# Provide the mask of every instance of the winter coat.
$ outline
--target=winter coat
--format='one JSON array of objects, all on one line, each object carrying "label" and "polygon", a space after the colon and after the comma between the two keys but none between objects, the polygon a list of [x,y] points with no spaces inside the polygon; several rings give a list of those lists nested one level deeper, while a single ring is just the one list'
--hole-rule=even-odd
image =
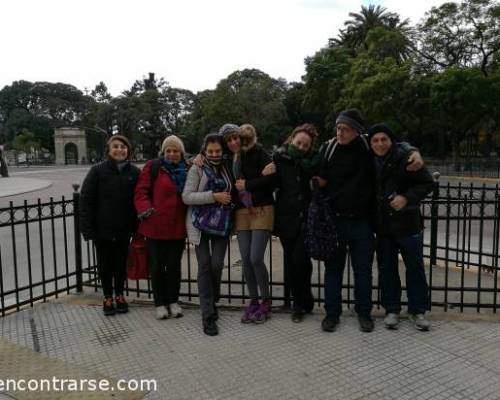
[{"label": "winter coat", "polygon": [[186,220],[187,233],[189,242],[195,245],[199,245],[201,240],[201,231],[193,226],[192,217],[193,206],[216,203],[212,191],[205,191],[205,189],[208,179],[202,167],[200,167],[193,165],[188,172],[186,182],[182,196],[184,203],[189,206],[187,211]]},{"label": "winter coat", "polygon": [[[387,156],[379,173],[377,173],[376,186],[377,208],[377,234],[383,236],[387,236],[395,238],[402,238],[416,234],[422,231],[423,225],[420,209],[420,203],[432,190],[434,186],[434,182],[431,175],[425,167],[415,172],[407,171],[407,156],[405,152],[397,146],[393,146]],[[394,210],[390,205],[391,199],[396,195],[401,195],[407,198],[408,204],[402,209],[398,211]]]},{"label": "winter coat", "polygon": [[137,183],[140,170],[132,164],[128,164],[120,171],[114,161],[108,160],[93,166],[89,171],[83,182],[80,197],[80,225],[82,234],[85,239],[103,240],[123,240],[131,237],[137,229],[137,217],[134,205],[134,190]]},{"label": "winter coat", "polygon": [[148,238],[159,240],[178,240],[186,238],[186,228],[185,224],[186,212],[186,207],[181,198],[181,194],[177,192],[177,188],[172,178],[162,165],[159,169],[158,174],[154,183],[154,190],[152,190],[151,173],[151,168],[152,162],[150,159],[145,165],[140,174],[135,193],[134,202],[137,212],[140,217],[152,207],[155,211],[140,222],[138,232]]},{"label": "winter coat", "polygon": [[272,179],[267,176],[262,176],[262,171],[266,165],[271,162],[271,158],[259,143],[255,143],[250,149],[241,152],[241,171],[245,181],[246,189],[252,194],[252,203],[253,207],[259,207],[274,204],[273,189],[270,184]]},{"label": "winter coat", "polygon": [[275,217],[275,226],[274,230],[277,235],[281,237],[296,237],[302,228],[306,217],[312,194],[310,183],[311,179],[315,171],[307,172],[287,153],[286,147],[280,147],[273,156],[273,160],[276,166],[275,185],[277,188],[276,194]]},{"label": "winter coat", "polygon": [[[373,163],[373,154],[369,148],[368,139],[360,134],[357,138],[345,145],[337,144],[333,153],[326,154],[329,145],[334,139],[324,143],[320,150],[323,157],[320,169],[319,176],[327,180],[326,193],[330,199],[330,204],[334,213],[338,216],[360,218],[368,218],[371,222],[376,212],[375,201],[375,169]],[[397,143],[397,145],[408,157],[411,152],[418,150],[405,142]]]}]

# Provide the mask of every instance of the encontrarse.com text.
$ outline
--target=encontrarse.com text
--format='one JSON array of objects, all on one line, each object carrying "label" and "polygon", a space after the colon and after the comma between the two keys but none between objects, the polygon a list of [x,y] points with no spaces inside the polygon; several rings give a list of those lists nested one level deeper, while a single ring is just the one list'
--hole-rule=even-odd
[{"label": "encontrarse.com text", "polygon": [[128,380],[122,379],[118,380],[116,384],[106,379],[66,379],[53,377],[50,379],[0,379],[0,392],[16,391],[21,392],[29,391],[34,392],[40,391],[69,392],[75,392],[84,391],[91,392],[128,391],[157,391],[157,383],[155,379]]}]

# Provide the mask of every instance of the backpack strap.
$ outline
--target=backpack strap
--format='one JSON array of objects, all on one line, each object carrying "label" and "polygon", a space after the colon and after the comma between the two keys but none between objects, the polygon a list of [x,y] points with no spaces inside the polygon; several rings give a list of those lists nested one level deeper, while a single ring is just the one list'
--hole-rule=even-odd
[{"label": "backpack strap", "polygon": [[367,150],[368,152],[370,149],[370,145],[368,139],[368,135],[366,134],[360,134],[361,139]]},{"label": "backpack strap", "polygon": [[[326,142],[322,145],[319,151],[322,155],[324,159],[328,162],[330,161],[338,145],[338,140],[334,137]],[[370,146],[368,140],[368,135],[366,134],[360,134],[361,141],[362,141],[367,151],[371,150],[370,149]]]},{"label": "backpack strap", "polygon": [[153,196],[155,183],[158,176],[161,165],[161,160],[159,159],[154,159],[152,162],[150,172],[150,192],[151,202],[153,198]]},{"label": "backpack strap", "polygon": [[334,137],[323,144],[320,149],[319,152],[326,161],[329,162],[333,155],[336,148],[337,148],[338,142],[336,138]]}]

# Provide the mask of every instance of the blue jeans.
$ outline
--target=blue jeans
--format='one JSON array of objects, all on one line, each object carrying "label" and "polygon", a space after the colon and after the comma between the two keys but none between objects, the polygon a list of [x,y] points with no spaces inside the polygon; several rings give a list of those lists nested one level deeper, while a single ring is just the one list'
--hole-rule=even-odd
[{"label": "blue jeans", "polygon": [[384,237],[379,237],[377,241],[377,256],[379,267],[379,280],[381,287],[381,298],[382,304],[387,313],[399,313],[401,310],[401,284],[398,265],[399,267],[398,253],[400,252],[406,268],[406,280],[408,303],[408,314],[414,314],[425,313],[429,308],[428,289],[423,262],[423,235],[420,233],[415,235],[410,236],[400,239],[396,239]]},{"label": "blue jeans", "polygon": [[333,317],[338,317],[342,312],[342,283],[345,266],[346,257],[348,250],[351,257],[354,274],[355,311],[358,315],[367,316],[371,315],[372,305],[372,267],[374,251],[374,236],[372,228],[367,219],[359,219],[338,217],[336,221],[338,234],[339,246],[334,251],[333,257],[329,261],[325,262],[325,275],[324,279],[325,295],[325,310],[327,315]]}]

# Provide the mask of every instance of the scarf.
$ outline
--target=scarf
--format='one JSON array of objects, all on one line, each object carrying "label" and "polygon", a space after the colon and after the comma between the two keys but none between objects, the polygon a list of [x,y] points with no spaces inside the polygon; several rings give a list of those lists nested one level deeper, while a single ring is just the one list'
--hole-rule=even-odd
[{"label": "scarf", "polygon": [[208,165],[212,167],[219,168],[221,165],[223,160],[223,156],[222,155],[218,157],[211,157],[205,154],[202,154],[202,155],[204,159],[204,164]]},{"label": "scarf", "polygon": [[318,153],[314,151],[305,152],[300,150],[293,144],[289,144],[287,147],[287,152],[290,157],[296,162],[297,162],[301,169],[309,174],[314,174],[319,164],[320,159]]},{"label": "scarf", "polygon": [[182,160],[178,163],[172,163],[171,161],[161,158],[162,165],[175,183],[177,189],[177,193],[182,193],[184,188],[185,182],[186,182],[187,170],[185,162]]}]

